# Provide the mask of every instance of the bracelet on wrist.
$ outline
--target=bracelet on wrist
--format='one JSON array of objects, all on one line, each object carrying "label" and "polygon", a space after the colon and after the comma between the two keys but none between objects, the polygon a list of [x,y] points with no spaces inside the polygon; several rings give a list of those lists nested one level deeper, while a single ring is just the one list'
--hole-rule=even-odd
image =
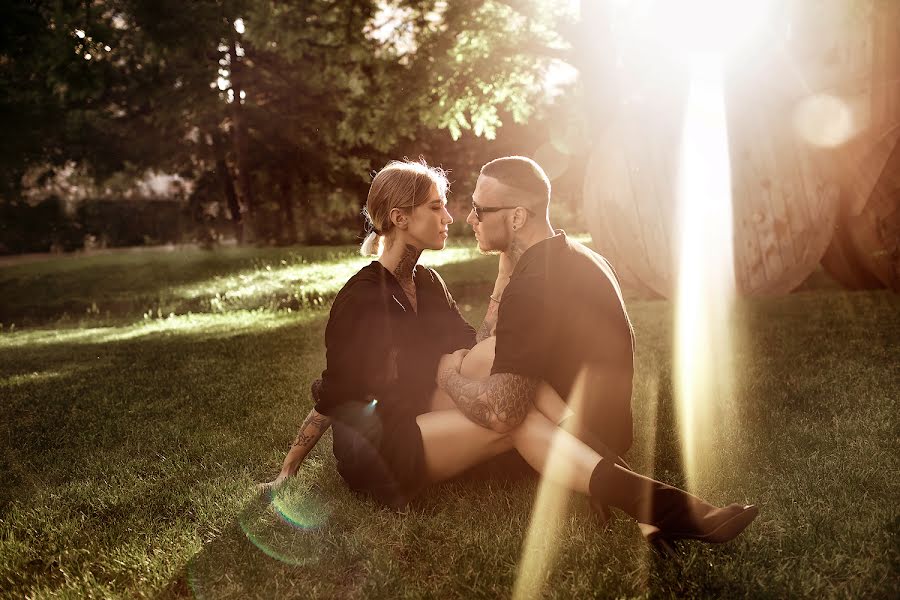
[{"label": "bracelet on wrist", "polygon": [[499,304],[500,303],[500,299],[493,296],[495,295],[492,294],[489,296],[490,300],[491,300]]}]

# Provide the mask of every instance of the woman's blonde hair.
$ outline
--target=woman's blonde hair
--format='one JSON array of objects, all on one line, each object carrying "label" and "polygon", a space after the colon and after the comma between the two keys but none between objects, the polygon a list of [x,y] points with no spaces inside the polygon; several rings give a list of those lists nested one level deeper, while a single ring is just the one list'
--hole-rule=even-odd
[{"label": "woman's blonde hair", "polygon": [[382,254],[384,241],[394,226],[390,218],[391,209],[397,208],[408,214],[416,207],[429,201],[432,187],[435,187],[442,198],[446,196],[449,185],[445,172],[439,167],[430,167],[422,160],[417,162],[406,159],[402,161],[391,161],[375,176],[371,184],[363,213],[366,219],[368,234],[362,244],[360,251],[363,256],[376,256]]}]

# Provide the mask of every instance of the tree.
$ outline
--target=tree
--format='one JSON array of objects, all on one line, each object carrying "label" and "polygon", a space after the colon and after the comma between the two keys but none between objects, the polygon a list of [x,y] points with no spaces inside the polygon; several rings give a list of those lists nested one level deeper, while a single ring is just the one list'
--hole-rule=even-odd
[{"label": "tree", "polygon": [[556,29],[569,18],[548,0],[521,2],[490,0],[301,1],[201,0],[185,3],[168,0],[90,0],[83,2],[13,2],[0,47],[0,118],[16,143],[4,146],[0,162],[6,194],[14,194],[24,171],[35,166],[51,169],[73,162],[99,177],[116,172],[153,169],[176,173],[205,184],[196,188],[209,195],[211,182],[218,181],[240,241],[248,229],[257,240],[295,241],[300,221],[312,238],[310,212],[334,210],[328,218],[354,220],[370,173],[402,148],[442,138],[446,130],[455,141],[466,132],[492,139],[505,119],[523,123],[542,101],[541,77],[562,42]]}]

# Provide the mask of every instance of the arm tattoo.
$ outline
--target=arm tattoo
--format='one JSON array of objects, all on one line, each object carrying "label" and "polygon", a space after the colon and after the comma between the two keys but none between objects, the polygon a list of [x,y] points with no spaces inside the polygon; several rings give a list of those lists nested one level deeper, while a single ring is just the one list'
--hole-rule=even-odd
[{"label": "arm tattoo", "polygon": [[329,417],[322,415],[313,408],[299,428],[297,435],[291,445],[292,448],[299,446],[305,451],[303,456],[313,449],[320,438],[329,427],[331,421]]},{"label": "arm tattoo", "polygon": [[538,379],[515,374],[503,373],[492,375],[487,380],[470,380],[452,369],[441,372],[439,384],[451,397],[460,411],[472,421],[484,427],[500,432],[506,432],[512,430],[522,422],[532,405],[538,385]]},{"label": "arm tattoo", "polygon": [[476,342],[480,342],[495,334],[499,308],[499,303],[494,301],[490,301],[483,321],[476,334]]},{"label": "arm tattoo", "polygon": [[[284,478],[295,475],[306,457],[330,425],[330,418],[319,413],[313,408],[300,427],[298,433],[291,446],[282,464],[282,468],[276,483]],[[316,383],[312,389],[315,397]]]}]

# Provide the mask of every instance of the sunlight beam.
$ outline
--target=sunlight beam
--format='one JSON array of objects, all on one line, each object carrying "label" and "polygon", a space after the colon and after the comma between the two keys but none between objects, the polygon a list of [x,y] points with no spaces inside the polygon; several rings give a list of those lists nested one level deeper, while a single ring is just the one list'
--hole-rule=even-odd
[{"label": "sunlight beam", "polygon": [[722,74],[722,61],[719,55],[698,53],[691,57],[691,82],[683,129],[678,194],[680,239],[677,272],[675,347],[675,397],[677,406],[685,472],[689,488],[697,489],[707,467],[715,460],[716,452],[712,439],[721,423],[723,403],[731,396],[729,316],[735,292],[735,278],[733,262],[731,174]]},{"label": "sunlight beam", "polygon": [[[552,480],[545,475],[552,472],[558,477],[576,479],[577,475],[570,455],[562,450],[568,435],[557,433],[552,439],[545,463],[523,548],[512,596],[513,600],[521,600],[544,597],[542,590],[549,578],[560,548],[560,542],[570,507],[571,489]],[[580,431],[582,426],[578,416],[583,414],[582,407],[588,386],[588,373],[584,368],[574,381],[567,405],[573,416],[568,419],[575,421],[573,431]]]}]

